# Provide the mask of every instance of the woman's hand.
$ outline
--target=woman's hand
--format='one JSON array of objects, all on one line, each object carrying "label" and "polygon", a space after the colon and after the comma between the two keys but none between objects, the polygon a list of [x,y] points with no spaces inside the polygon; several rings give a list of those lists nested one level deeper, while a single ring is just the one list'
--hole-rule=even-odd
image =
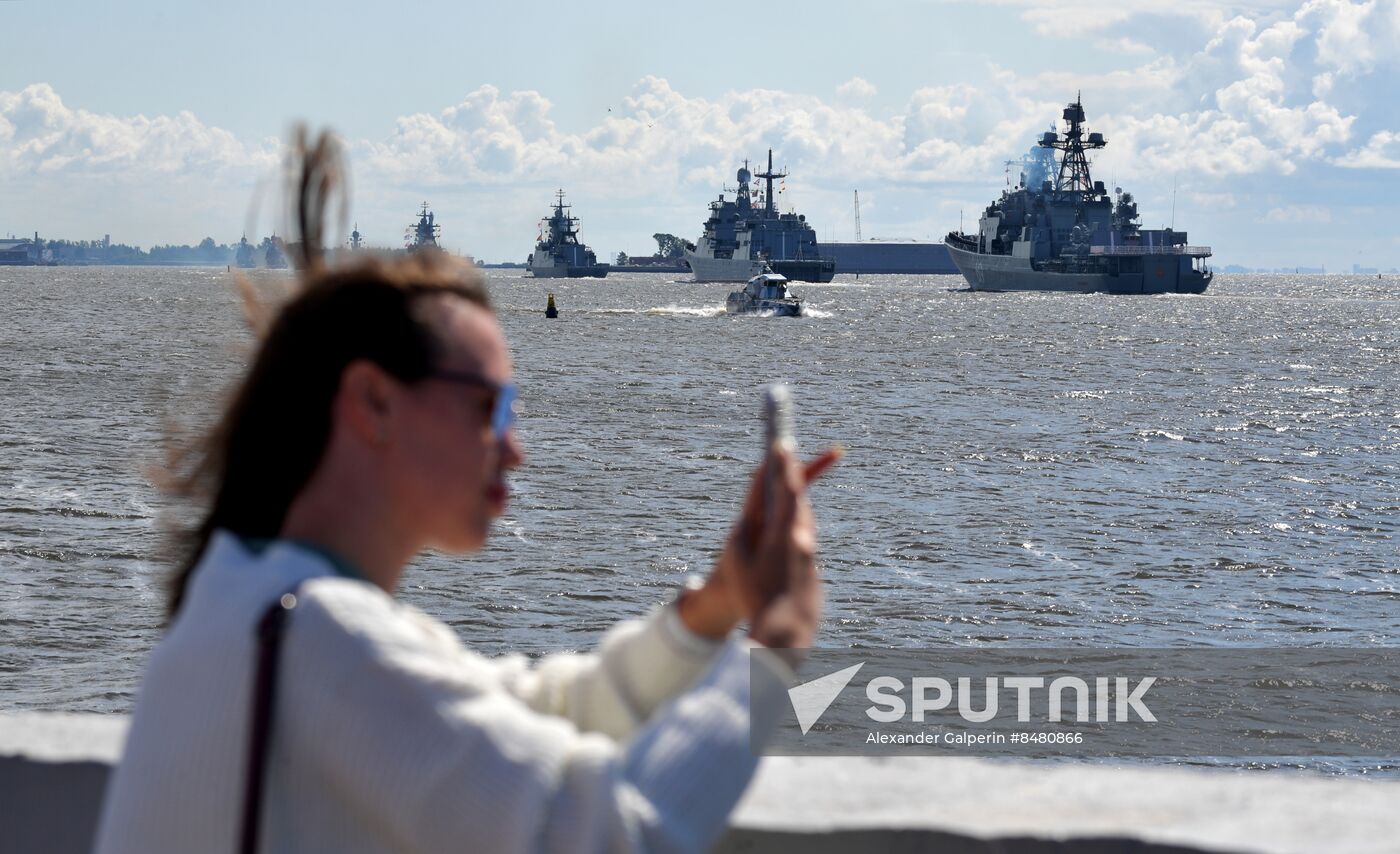
[{"label": "woman's hand", "polygon": [[[806,487],[842,456],[840,449],[830,449],[801,467],[789,452],[774,449],[755,475],[746,502],[711,575],[701,588],[685,591],[678,603],[680,617],[690,630],[710,638],[723,638],[742,620],[750,621],[754,639],[769,646],[801,646],[810,641],[820,614],[820,587],[815,570],[816,525],[806,498]],[[772,484],[773,496],[765,499],[765,484]]]}]

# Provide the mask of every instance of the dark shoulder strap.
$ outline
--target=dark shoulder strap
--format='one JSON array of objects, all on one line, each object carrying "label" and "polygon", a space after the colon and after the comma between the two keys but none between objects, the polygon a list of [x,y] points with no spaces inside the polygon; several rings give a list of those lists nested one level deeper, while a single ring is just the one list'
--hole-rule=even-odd
[{"label": "dark shoulder strap", "polygon": [[254,854],[257,849],[268,751],[273,723],[273,713],[281,639],[286,619],[296,607],[300,581],[268,608],[257,624],[257,652],[255,678],[252,697],[251,726],[248,748],[239,854]]}]

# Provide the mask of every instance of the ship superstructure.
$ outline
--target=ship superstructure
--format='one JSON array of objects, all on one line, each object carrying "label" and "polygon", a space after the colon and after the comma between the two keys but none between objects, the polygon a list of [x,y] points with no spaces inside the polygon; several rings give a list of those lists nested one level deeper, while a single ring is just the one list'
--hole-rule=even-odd
[{"label": "ship superstructure", "polygon": [[570,214],[571,206],[564,202],[564,192],[561,188],[556,194],[556,201],[551,216],[541,223],[541,231],[534,251],[528,260],[528,268],[531,275],[538,278],[554,278],[605,277],[609,269],[608,265],[598,263],[594,252],[580,242],[578,236],[578,219]]},{"label": "ship superstructure", "polygon": [[417,222],[410,225],[405,233],[405,248],[410,251],[419,250],[429,248],[436,249],[440,248],[441,226],[436,223],[434,213],[430,210],[428,202],[424,201],[421,205],[419,218]]},{"label": "ship superstructure", "polygon": [[[753,175],[747,162],[737,173],[738,187],[732,202],[722,194],[710,206],[710,215],[695,249],[686,249],[685,258],[698,282],[746,282],[768,269],[793,281],[830,282],[835,273],[835,262],[821,255],[813,228],[806,221],[805,215],[778,212],[774,199],[773,181],[785,178],[788,172],[774,172],[770,148],[767,171]],[[750,184],[755,177],[766,181],[760,204],[755,204]]]},{"label": "ship superstructure", "polygon": [[1064,109],[1065,132],[1046,131],[1023,162],[1020,181],[984,210],[976,233],[951,232],[946,240],[950,256],[973,290],[1030,290],[1121,293],[1202,293],[1214,275],[1206,264],[1211,248],[1189,245],[1186,231],[1141,228],[1133,196],[1116,188],[1110,197],[1101,181],[1092,181],[1087,154],[1108,144],[1102,133],[1087,132],[1081,98]]}]

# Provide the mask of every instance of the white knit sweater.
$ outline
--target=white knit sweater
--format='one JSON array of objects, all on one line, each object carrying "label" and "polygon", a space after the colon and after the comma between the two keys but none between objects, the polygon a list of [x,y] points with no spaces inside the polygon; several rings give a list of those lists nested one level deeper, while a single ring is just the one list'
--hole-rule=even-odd
[{"label": "white knit sweater", "polygon": [[523,656],[488,659],[464,649],[449,628],[365,582],[338,577],[323,556],[290,543],[276,542],[256,556],[226,532],[215,535],[192,580],[179,616],[151,655],[122,760],[109,786],[98,836],[98,853],[232,851],[237,845],[247,751],[256,623],[273,600],[299,580],[306,578],[284,635],[262,822],[261,851],[697,851],[713,845],[757,764],[749,732],[767,733],[779,715],[790,675],[755,661],[751,678],[747,641],[712,644],[686,631],[672,607],[612,629],[595,655],[555,655],[531,665]]}]

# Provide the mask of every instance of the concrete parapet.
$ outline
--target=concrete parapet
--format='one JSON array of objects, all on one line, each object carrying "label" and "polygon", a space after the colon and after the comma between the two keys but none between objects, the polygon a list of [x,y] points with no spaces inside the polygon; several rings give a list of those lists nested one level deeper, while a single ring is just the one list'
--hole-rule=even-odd
[{"label": "concrete parapet", "polygon": [[87,714],[35,713],[0,713],[0,854],[46,852],[79,854],[88,850],[96,828],[102,794],[109,771],[118,760],[128,724],[126,717]]},{"label": "concrete parapet", "polygon": [[[719,850],[747,854],[799,850],[816,854],[841,851],[938,852],[945,854],[1043,854],[1074,851],[1101,854],[1204,852],[1395,852],[1400,838],[1400,782],[1324,778],[1307,774],[1218,771],[1057,763],[1036,764],[957,758],[778,758],[764,761]],[[96,824],[103,785],[119,754],[128,721],[120,716],[31,713],[0,713],[0,852],[86,853]]]}]

